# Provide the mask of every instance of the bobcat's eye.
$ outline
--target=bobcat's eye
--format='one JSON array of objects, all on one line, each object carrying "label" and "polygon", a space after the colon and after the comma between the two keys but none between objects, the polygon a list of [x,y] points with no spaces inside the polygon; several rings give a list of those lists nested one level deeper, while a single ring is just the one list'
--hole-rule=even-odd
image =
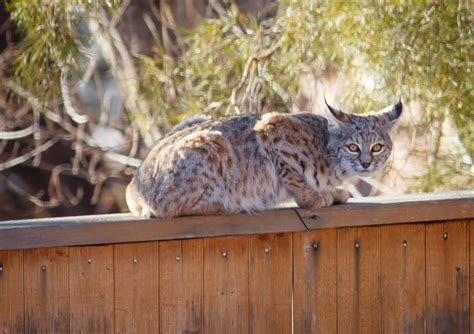
[{"label": "bobcat's eye", "polygon": [[383,146],[380,144],[376,144],[372,147],[371,151],[374,152],[380,152]]},{"label": "bobcat's eye", "polygon": [[349,151],[353,152],[357,152],[359,151],[359,147],[355,144],[349,144],[348,146],[347,144],[347,149],[348,147]]}]

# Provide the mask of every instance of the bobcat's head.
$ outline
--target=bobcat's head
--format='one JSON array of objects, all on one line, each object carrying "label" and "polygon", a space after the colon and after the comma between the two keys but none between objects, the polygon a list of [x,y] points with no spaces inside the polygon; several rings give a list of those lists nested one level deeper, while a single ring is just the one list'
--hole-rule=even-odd
[{"label": "bobcat's head", "polygon": [[330,137],[328,145],[328,149],[340,159],[341,167],[349,173],[364,176],[382,169],[389,157],[392,149],[392,142],[390,137],[390,133],[392,129],[397,122],[402,112],[403,107],[401,101],[396,104],[388,107],[380,111],[364,115],[357,115],[345,113],[330,106],[326,103],[327,108],[326,115],[328,122]]}]

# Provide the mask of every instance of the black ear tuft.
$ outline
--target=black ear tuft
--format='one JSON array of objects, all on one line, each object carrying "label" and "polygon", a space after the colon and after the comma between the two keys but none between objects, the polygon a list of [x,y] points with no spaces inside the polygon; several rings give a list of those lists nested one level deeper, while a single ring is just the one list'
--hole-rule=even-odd
[{"label": "black ear tuft", "polygon": [[330,113],[326,113],[328,117],[327,118],[330,123],[333,123],[333,125],[337,125],[338,121],[340,123],[346,123],[350,122],[350,116],[339,110],[330,106],[325,98],[324,99],[328,112]]},{"label": "black ear tuft", "polygon": [[389,119],[391,122],[395,121],[399,118],[401,114],[403,109],[403,105],[400,99],[387,113],[387,115]]},{"label": "black ear tuft", "polygon": [[378,112],[378,114],[388,122],[387,124],[390,129],[392,129],[396,123],[397,123],[400,118],[403,109],[403,105],[401,101],[400,101],[395,104],[387,107]]}]

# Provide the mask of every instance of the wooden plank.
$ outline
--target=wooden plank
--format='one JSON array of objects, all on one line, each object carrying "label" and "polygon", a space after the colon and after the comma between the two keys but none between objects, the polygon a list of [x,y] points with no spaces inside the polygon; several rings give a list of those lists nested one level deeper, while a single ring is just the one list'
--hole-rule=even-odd
[{"label": "wooden plank", "polygon": [[20,249],[74,245],[90,245],[131,242],[182,239],[230,235],[244,235],[248,234],[302,231],[307,229],[295,211],[291,209],[264,212],[253,215],[244,214],[217,216],[181,217],[169,220],[151,219],[143,219],[134,217],[129,214],[68,217],[0,222],[0,249]]},{"label": "wooden plank", "polygon": [[114,245],[114,285],[115,333],[159,333],[159,294],[158,249],[158,242],[146,243],[118,244]]},{"label": "wooden plank", "polygon": [[25,325],[27,333],[65,333],[69,332],[69,288],[68,265],[68,248],[63,247],[59,248],[47,248],[28,250],[24,250],[25,302],[25,306],[26,314]]},{"label": "wooden plank", "polygon": [[411,195],[361,198],[356,200],[352,199],[348,203],[315,210],[307,210],[297,209],[297,211],[308,228],[312,229],[346,227],[366,226],[409,223],[418,222],[426,222],[446,220],[470,218],[474,218],[474,191],[459,192],[440,194],[423,194]]},{"label": "wooden plank", "polygon": [[469,333],[469,277],[468,254],[468,229],[467,220],[426,225],[426,279],[427,333]]},{"label": "wooden plank", "polygon": [[12,250],[10,251],[0,251],[0,333],[24,333],[24,292],[23,283],[24,279],[23,264],[23,250]]},{"label": "wooden plank", "polygon": [[203,262],[203,239],[192,239],[192,240],[160,242],[160,303],[161,333],[185,333],[189,334],[198,333],[203,333]]},{"label": "wooden plank", "polygon": [[73,333],[114,333],[114,299],[113,295],[114,291],[113,276],[113,246],[109,246],[101,246],[73,247],[69,248],[69,262],[70,298],[71,302],[70,309],[70,328]]},{"label": "wooden plank", "polygon": [[369,228],[346,228],[337,230],[337,292],[338,332],[347,333],[381,333],[381,286],[380,278],[381,274],[380,261],[380,228],[376,227]]},{"label": "wooden plank", "polygon": [[336,239],[336,229],[327,229],[322,230],[294,233],[293,237],[294,277],[294,333],[337,333],[337,325],[336,282],[337,278],[336,273],[337,246]]},{"label": "wooden plank", "polygon": [[248,270],[249,264],[249,242],[248,237],[222,237],[220,238],[209,238],[204,239],[204,333],[248,333],[248,284],[249,274]]},{"label": "wooden plank", "polygon": [[473,332],[474,330],[474,278],[472,274],[474,271],[474,219],[470,219],[468,226],[469,236],[469,266],[470,264],[469,273],[470,273],[469,277],[470,299],[470,331]]},{"label": "wooden plank", "polygon": [[424,312],[425,302],[425,228],[424,224],[412,225],[385,226],[381,228],[381,253],[382,291],[383,295],[382,302],[382,324],[384,333],[423,333],[425,320]]},{"label": "wooden plank", "polygon": [[292,233],[273,234],[257,235],[250,237],[249,294],[249,333],[267,333],[271,334],[282,333],[291,333],[292,329]]}]

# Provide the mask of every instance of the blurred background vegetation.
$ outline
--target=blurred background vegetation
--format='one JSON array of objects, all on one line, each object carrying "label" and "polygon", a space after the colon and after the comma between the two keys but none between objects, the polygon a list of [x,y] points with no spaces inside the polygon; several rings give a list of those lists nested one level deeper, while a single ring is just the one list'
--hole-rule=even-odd
[{"label": "blurred background vegetation", "polygon": [[471,1],[359,1],[355,2],[242,0],[152,0],[118,1],[53,0],[49,1],[7,0],[0,8],[0,217],[11,218],[115,212],[125,210],[124,189],[134,170],[157,140],[179,121],[196,114],[222,115],[270,112],[322,112],[322,96],[343,110],[360,113],[376,110],[401,99],[406,107],[402,123],[395,135],[395,149],[390,165],[383,174],[348,185],[353,196],[474,188],[474,120],[473,31],[474,13]]}]

